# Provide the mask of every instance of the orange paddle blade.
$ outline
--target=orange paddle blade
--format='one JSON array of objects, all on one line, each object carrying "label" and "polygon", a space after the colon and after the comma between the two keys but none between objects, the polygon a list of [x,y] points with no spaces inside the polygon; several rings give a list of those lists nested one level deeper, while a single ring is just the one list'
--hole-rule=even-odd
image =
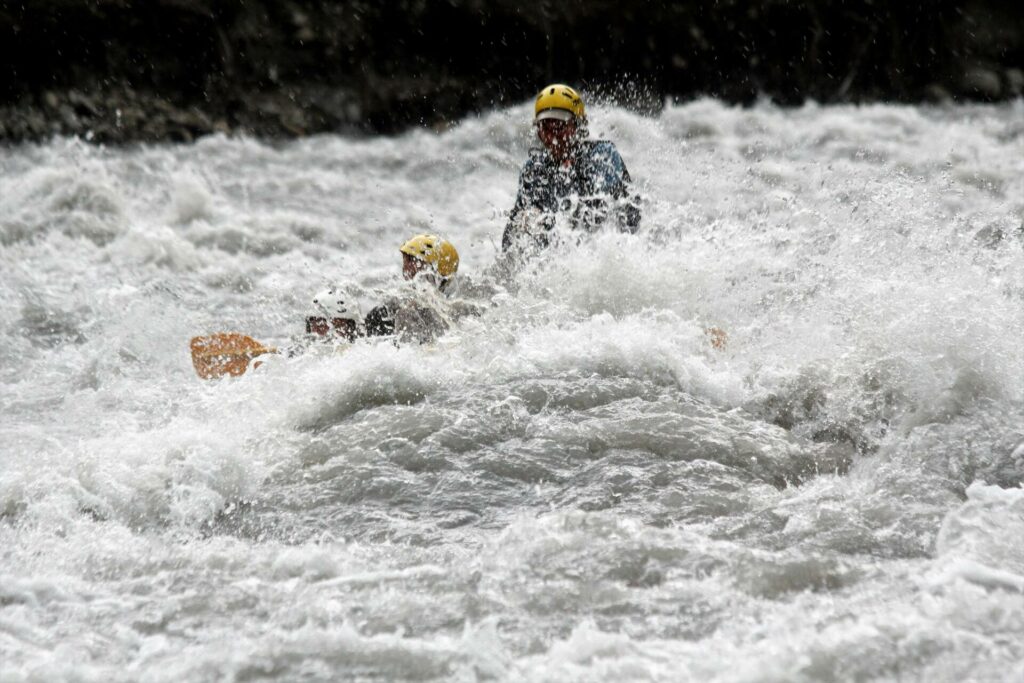
[{"label": "orange paddle blade", "polygon": [[193,365],[198,375],[205,379],[219,378],[227,375],[238,376],[244,374],[253,358],[266,353],[276,353],[278,349],[265,346],[248,336],[236,333],[217,333],[212,335],[193,337],[190,342]]}]

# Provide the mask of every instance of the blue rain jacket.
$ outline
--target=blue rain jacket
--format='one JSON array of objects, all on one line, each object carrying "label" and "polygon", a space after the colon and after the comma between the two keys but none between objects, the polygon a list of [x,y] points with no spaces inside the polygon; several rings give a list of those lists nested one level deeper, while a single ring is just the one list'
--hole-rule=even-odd
[{"label": "blue rain jacket", "polygon": [[[622,231],[635,232],[641,219],[638,198],[631,196],[629,189],[630,177],[624,162],[612,142],[601,140],[597,141],[583,140],[571,166],[560,166],[545,149],[533,149],[521,172],[518,194],[503,235],[502,248],[506,251],[515,240],[523,219],[523,213],[530,209],[539,210],[543,216],[541,233],[554,225],[553,215],[560,211],[572,211],[572,226],[577,229],[594,230],[613,214]],[[546,243],[535,234],[534,239]]]}]

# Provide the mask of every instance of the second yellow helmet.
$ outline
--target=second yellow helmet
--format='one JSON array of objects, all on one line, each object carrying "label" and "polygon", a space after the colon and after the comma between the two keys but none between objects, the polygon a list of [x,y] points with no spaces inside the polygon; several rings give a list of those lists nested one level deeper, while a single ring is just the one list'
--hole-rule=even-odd
[{"label": "second yellow helmet", "polygon": [[441,278],[449,278],[456,273],[459,263],[459,255],[454,246],[446,240],[435,235],[427,234],[421,234],[411,238],[400,247],[401,253],[406,254],[430,264]]},{"label": "second yellow helmet", "polygon": [[585,106],[582,98],[576,90],[567,85],[561,84],[552,84],[544,87],[536,97],[535,106],[535,122],[547,118],[556,118],[567,121],[571,116],[582,120],[585,116]]}]

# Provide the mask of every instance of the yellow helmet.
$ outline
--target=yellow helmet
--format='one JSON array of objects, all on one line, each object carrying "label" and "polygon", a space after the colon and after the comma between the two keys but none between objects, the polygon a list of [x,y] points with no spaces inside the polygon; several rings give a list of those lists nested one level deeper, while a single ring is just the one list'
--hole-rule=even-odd
[{"label": "yellow helmet", "polygon": [[547,118],[555,118],[563,120],[569,120],[570,116],[579,120],[585,118],[585,109],[583,100],[577,91],[565,84],[552,84],[543,88],[537,96],[535,103],[535,122]]},{"label": "yellow helmet", "polygon": [[435,235],[421,234],[413,237],[403,244],[400,249],[401,253],[409,255],[431,265],[437,274],[444,278],[449,278],[456,273],[459,263],[459,255],[454,246],[446,240]]}]

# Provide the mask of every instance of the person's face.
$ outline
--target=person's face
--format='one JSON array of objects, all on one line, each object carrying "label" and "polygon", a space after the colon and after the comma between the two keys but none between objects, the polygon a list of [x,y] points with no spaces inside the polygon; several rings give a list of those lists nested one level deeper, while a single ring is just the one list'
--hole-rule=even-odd
[{"label": "person's face", "polygon": [[550,118],[537,121],[537,135],[544,146],[555,159],[560,161],[567,158],[577,131],[575,120],[563,121]]},{"label": "person's face", "polygon": [[403,254],[403,278],[406,280],[412,280],[421,271],[429,268],[429,264],[414,257],[408,254]]},{"label": "person's face", "polygon": [[318,316],[311,316],[306,318],[306,328],[307,334],[314,334],[321,337],[327,337],[333,329],[335,335],[350,341],[354,340],[356,335],[356,324],[354,320],[339,318],[334,318],[329,321],[324,317]]},{"label": "person's face", "polygon": [[306,330],[307,334],[315,334],[322,337],[327,335],[330,330],[330,325],[325,317],[317,316],[310,316],[306,318]]}]

